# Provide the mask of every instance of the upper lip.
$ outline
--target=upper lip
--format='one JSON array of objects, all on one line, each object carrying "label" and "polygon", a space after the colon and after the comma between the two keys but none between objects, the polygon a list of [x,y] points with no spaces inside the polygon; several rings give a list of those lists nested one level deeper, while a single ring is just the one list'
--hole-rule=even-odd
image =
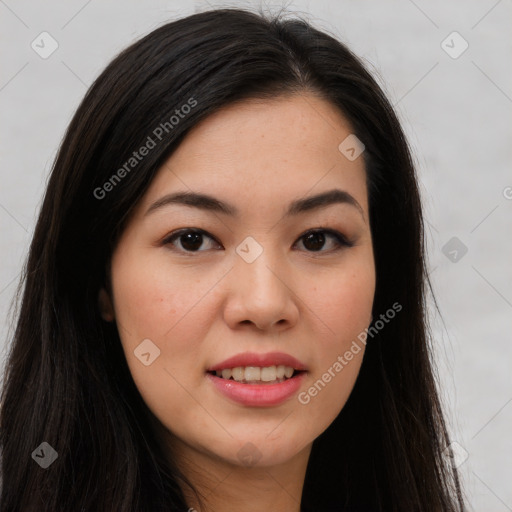
[{"label": "upper lip", "polygon": [[239,367],[245,367],[249,366],[260,367],[266,367],[282,365],[291,367],[297,370],[307,370],[306,366],[300,361],[294,357],[288,354],[280,352],[259,353],[249,352],[238,354],[212,366],[207,369],[207,371],[214,371]]}]

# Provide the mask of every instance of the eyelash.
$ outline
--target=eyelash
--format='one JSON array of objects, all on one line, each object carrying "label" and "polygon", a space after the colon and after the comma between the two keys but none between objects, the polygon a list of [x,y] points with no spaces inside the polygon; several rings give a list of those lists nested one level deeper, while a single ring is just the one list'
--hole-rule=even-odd
[{"label": "eyelash", "polygon": [[[316,228],[307,231],[299,237],[298,241],[311,234],[323,233],[335,239],[337,247],[331,250],[325,251],[321,250],[317,251],[305,251],[312,254],[333,253],[345,248],[354,246],[354,243],[350,241],[341,233],[333,229],[321,228]],[[171,245],[175,240],[184,235],[190,233],[200,234],[214,240],[217,244],[222,245],[215,240],[216,239],[203,230],[196,228],[183,228],[170,233],[162,242],[163,245]],[[194,254],[206,251],[190,251],[174,248],[173,251],[184,254]]]}]

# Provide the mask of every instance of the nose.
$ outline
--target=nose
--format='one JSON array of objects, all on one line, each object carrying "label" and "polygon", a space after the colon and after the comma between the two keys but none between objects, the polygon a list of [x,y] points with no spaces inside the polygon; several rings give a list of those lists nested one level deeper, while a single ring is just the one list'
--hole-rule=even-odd
[{"label": "nose", "polygon": [[298,298],[293,291],[293,279],[288,271],[284,270],[283,265],[279,265],[276,258],[271,258],[268,251],[264,251],[253,263],[248,263],[240,258],[233,269],[229,274],[228,294],[226,299],[224,311],[224,319],[231,329],[240,329],[240,326],[250,324],[263,331],[279,332],[288,329],[297,323],[299,315]]}]

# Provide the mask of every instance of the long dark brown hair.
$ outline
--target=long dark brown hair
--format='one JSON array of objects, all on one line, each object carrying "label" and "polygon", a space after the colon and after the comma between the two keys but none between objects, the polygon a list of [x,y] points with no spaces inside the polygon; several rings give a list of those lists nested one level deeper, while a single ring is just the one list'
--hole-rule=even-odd
[{"label": "long dark brown hair", "polygon": [[[153,433],[151,414],[133,382],[115,324],[102,321],[98,307],[98,291],[109,284],[110,257],[130,215],[157,172],[193,126],[223,106],[250,98],[273,98],[307,91],[327,100],[349,120],[357,137],[363,142],[377,278],[374,319],[397,301],[404,309],[368,342],[361,370],[351,396],[337,418],[313,444],[301,502],[303,511],[463,511],[463,500],[456,469],[447,454],[450,443],[440,402],[425,311],[429,282],[426,270],[422,211],[415,170],[405,137],[392,107],[372,76],[345,45],[300,17],[260,14],[238,9],[220,9],[196,14],[161,26],[120,53],[92,84],[68,127],[53,166],[16,297],[16,321],[5,371],[0,418],[1,512],[149,512],[187,509],[182,487],[189,484],[175,461],[164,457],[161,443]],[[119,180],[111,178],[147,140],[163,122],[159,143]],[[46,441],[59,457],[45,470],[31,456]],[[168,122],[178,109],[183,114],[177,123]]]}]

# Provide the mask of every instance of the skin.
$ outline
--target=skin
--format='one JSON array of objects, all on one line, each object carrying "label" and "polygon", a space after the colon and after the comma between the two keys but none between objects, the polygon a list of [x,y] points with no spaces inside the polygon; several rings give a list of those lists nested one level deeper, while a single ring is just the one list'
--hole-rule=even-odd
[{"label": "skin", "polygon": [[[116,322],[133,380],[154,416],[158,432],[167,449],[206,500],[203,510],[185,487],[189,506],[198,510],[233,511],[298,511],[312,442],[332,423],[347,401],[356,380],[364,353],[364,347],[308,404],[301,404],[296,395],[278,406],[252,407],[236,404],[218,392],[205,376],[206,368],[238,353],[284,351],[306,364],[308,371],[300,391],[307,391],[347,350],[370,323],[375,287],[375,269],[369,220],[366,178],[363,156],[350,162],[337,147],[353,131],[345,118],[329,103],[309,93],[266,100],[250,100],[222,109],[195,126],[160,170],[137,207],[112,256],[112,297],[102,289],[99,302],[104,320]],[[240,209],[238,218],[182,205],[169,205],[144,215],[151,204],[166,194],[179,191],[205,192]],[[291,201],[336,188],[346,191],[356,199],[361,209],[349,204],[336,204],[288,218],[283,214]],[[304,235],[317,228],[338,230],[355,245],[339,247],[328,233],[316,252]],[[201,229],[209,233],[192,246],[198,248],[194,253],[183,236],[165,245],[164,240],[174,231],[184,228]],[[253,237],[264,250],[250,265],[234,251],[247,236]],[[160,350],[160,355],[147,367],[133,353],[143,339],[150,339]],[[251,442],[258,459],[252,466],[239,457],[238,451]]]}]

